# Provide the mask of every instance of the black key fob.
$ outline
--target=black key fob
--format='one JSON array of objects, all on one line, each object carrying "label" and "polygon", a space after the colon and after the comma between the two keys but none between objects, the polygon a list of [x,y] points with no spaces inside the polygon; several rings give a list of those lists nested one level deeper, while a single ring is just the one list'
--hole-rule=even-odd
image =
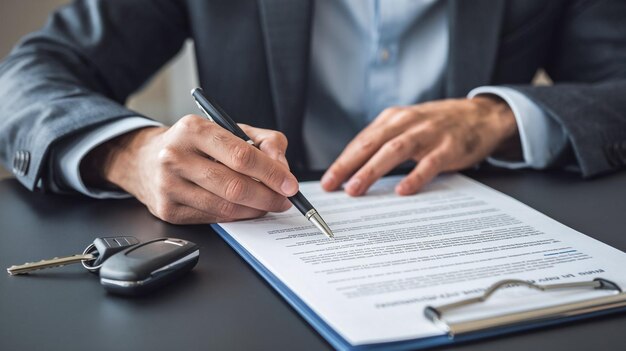
[{"label": "black key fob", "polygon": [[113,255],[104,262],[100,270],[100,281],[106,290],[112,293],[128,295],[136,295],[149,292],[160,286],[166,284],[188,272],[196,265],[199,257],[199,248],[195,243],[184,240],[171,238],[161,238],[136,245]]}]

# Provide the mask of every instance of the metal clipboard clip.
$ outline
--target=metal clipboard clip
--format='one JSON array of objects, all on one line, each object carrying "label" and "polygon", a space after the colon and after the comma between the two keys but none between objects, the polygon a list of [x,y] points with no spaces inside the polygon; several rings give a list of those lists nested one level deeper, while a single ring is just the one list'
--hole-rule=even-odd
[{"label": "metal clipboard clip", "polygon": [[[602,278],[597,278],[591,281],[541,285],[522,280],[511,279],[498,281],[492,285],[480,296],[434,307],[428,306],[424,308],[424,316],[446,332],[450,338],[463,334],[496,328],[518,326],[553,320],[624,307],[626,307],[626,295],[617,284]],[[460,322],[448,322],[444,317],[445,313],[458,308],[483,302],[500,289],[512,285],[518,285],[542,291],[562,289],[587,288],[616,291],[616,294],[572,303],[561,304],[542,308]]]}]

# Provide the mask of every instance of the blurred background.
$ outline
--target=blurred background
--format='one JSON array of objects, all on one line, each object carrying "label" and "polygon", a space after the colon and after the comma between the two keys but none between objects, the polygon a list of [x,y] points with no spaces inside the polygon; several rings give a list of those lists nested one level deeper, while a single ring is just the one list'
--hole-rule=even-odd
[{"label": "blurred background", "polygon": [[[167,124],[171,124],[183,115],[190,113],[197,113],[197,109],[188,92],[197,85],[192,43],[188,42],[180,54],[176,57],[165,67],[140,91],[129,100],[128,106],[138,112]],[[70,0],[0,0],[0,59],[4,59],[9,53],[18,40],[23,36],[42,27],[50,13],[57,8],[71,2]],[[0,179],[11,176],[11,173],[0,165]]]}]

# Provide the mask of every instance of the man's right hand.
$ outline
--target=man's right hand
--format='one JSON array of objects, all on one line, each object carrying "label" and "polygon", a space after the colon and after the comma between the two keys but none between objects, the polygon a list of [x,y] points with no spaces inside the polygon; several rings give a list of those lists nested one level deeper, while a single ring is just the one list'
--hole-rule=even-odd
[{"label": "man's right hand", "polygon": [[81,165],[81,174],[88,185],[97,186],[105,182],[112,183],[133,195],[148,207],[151,213],[161,219],[174,224],[188,224],[211,223],[258,217],[268,212],[279,212],[287,210],[291,205],[286,197],[298,192],[298,184],[294,175],[290,173],[285,154],[287,139],[283,134],[275,131],[240,125],[260,149],[250,145],[216,124],[196,115],[187,115],[171,127],[151,127],[130,132],[101,145],[88,154]]}]

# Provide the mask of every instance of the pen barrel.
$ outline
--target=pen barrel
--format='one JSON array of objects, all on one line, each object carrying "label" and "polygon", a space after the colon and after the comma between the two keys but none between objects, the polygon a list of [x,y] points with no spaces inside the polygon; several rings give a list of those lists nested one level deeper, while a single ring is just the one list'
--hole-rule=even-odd
[{"label": "pen barrel", "polygon": [[304,196],[301,192],[299,192],[293,196],[289,197],[288,198],[297,209],[304,215],[309,211],[314,208],[311,204]]},{"label": "pen barrel", "polygon": [[199,88],[195,88],[191,93],[203,112],[207,114],[213,121],[222,127],[245,141],[252,140],[224,110],[213,100],[209,97],[205,95],[203,89]]}]

